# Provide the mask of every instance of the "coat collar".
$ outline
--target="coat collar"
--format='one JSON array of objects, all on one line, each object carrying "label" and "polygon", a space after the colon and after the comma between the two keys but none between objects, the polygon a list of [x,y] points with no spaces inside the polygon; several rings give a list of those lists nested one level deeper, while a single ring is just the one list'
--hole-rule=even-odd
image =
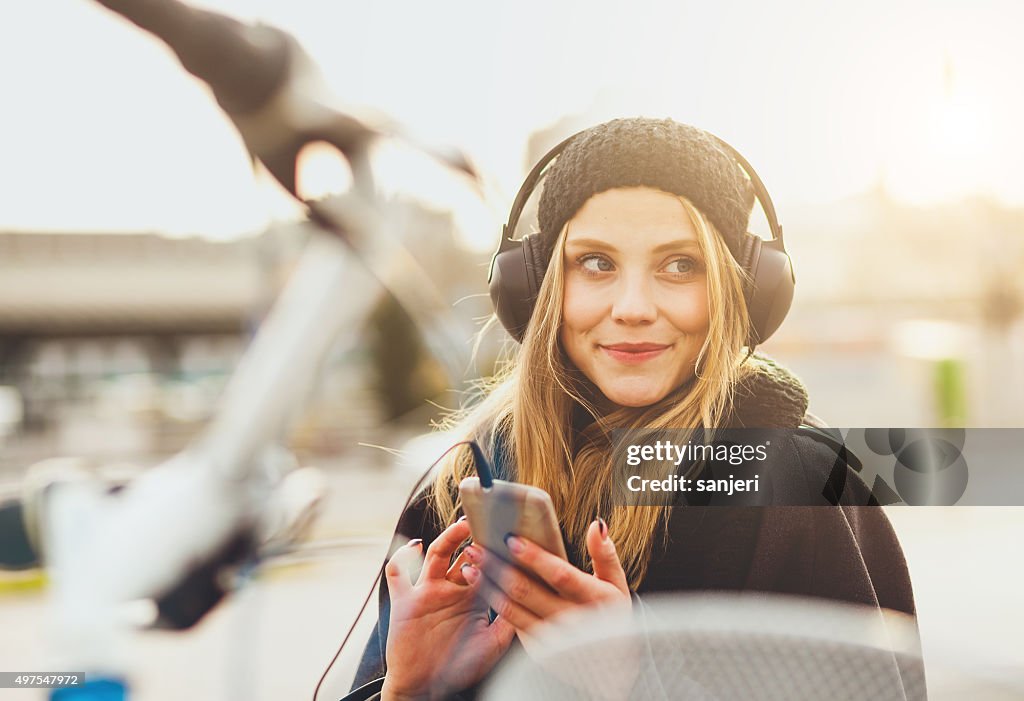
[{"label": "coat collar", "polygon": [[[728,428],[797,428],[803,423],[808,407],[808,393],[801,381],[790,371],[766,355],[755,353],[746,360],[745,365],[749,370],[738,384],[727,424]],[[489,434],[484,445],[490,445],[496,476],[502,479],[511,479],[504,437],[499,433]],[[576,430],[580,431],[594,419],[578,406],[574,409],[573,422]]]},{"label": "coat collar", "polygon": [[808,408],[808,396],[806,388],[793,373],[767,356],[755,352],[745,363],[749,370],[737,386],[729,422],[730,427],[769,428],[795,428],[801,425]]}]

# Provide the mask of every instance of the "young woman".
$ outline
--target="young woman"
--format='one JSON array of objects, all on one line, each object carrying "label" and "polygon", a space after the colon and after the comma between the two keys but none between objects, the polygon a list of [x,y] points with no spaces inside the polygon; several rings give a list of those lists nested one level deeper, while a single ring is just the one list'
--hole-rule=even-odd
[{"label": "young woman", "polygon": [[[471,452],[464,446],[449,453],[432,487],[401,518],[400,533],[410,540],[392,553],[381,592],[379,622],[361,661],[356,687],[383,677],[383,699],[430,698],[440,687],[468,697],[519,636],[569,610],[598,605],[629,610],[633,597],[661,591],[754,590],[833,598],[914,613],[913,597],[904,557],[882,510],[845,507],[705,507],[627,506],[613,500],[612,429],[752,427],[794,429],[806,422],[807,393],[794,375],[752,351],[751,272],[746,228],[755,197],[751,181],[730,150],[704,131],[668,120],[623,119],[596,126],[573,137],[547,171],[538,211],[539,229],[523,246],[541,278],[523,331],[518,355],[460,424],[461,434],[489,448],[500,477],[541,487],[551,495],[569,552],[567,563],[521,537],[507,540],[519,569],[497,566],[494,554],[475,544],[463,547],[470,534],[457,499],[457,484],[474,470]],[[821,491],[833,472],[837,454],[830,446],[793,430],[765,466],[778,490]],[[853,479],[842,503],[868,503],[864,485]],[[523,573],[530,572],[549,586],[539,586]]]}]

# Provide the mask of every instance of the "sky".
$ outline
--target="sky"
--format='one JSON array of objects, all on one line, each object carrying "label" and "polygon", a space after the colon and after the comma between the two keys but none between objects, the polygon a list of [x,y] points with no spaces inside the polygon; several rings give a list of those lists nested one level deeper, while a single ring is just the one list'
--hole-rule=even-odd
[{"label": "sky", "polygon": [[[541,2],[491,3],[478,1],[335,3],[289,0],[208,0],[197,4],[243,19],[269,22],[294,33],[323,71],[330,88],[346,102],[389,113],[428,139],[459,146],[469,153],[488,179],[489,200],[481,205],[468,188],[430,164],[395,149],[382,151],[379,161],[389,185],[457,210],[470,239],[489,246],[526,169],[524,148],[531,132],[571,115],[593,123],[619,115],[669,116],[710,130],[733,144],[755,165],[780,208],[829,202],[880,185],[901,201],[923,206],[980,194],[1013,206],[1024,203],[1024,140],[1017,131],[1024,117],[1024,42],[1019,41],[1024,5],[1013,0],[810,2]],[[148,231],[227,238],[253,233],[272,219],[295,216],[296,209],[262,177],[254,176],[239,138],[203,85],[186,74],[165,47],[89,0],[8,1],[0,12],[0,61],[3,91],[0,142],[0,230]]]}]

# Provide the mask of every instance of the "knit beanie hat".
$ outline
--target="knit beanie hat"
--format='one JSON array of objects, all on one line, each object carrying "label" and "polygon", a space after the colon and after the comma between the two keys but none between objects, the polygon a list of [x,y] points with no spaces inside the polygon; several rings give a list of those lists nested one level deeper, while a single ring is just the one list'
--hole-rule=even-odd
[{"label": "knit beanie hat", "polygon": [[557,158],[545,176],[538,212],[541,243],[545,260],[549,260],[556,240],[563,227],[593,195],[615,188],[645,186],[684,196],[711,221],[736,259],[740,259],[741,242],[746,231],[754,201],[753,187],[742,169],[713,136],[697,128],[667,119],[630,118],[618,119],[595,126],[578,134]]}]

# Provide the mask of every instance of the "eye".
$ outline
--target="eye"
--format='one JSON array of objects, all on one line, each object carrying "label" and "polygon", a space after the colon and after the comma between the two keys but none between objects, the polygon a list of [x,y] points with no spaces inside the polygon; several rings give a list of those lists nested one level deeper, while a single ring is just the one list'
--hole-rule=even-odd
[{"label": "eye", "polygon": [[670,274],[679,275],[688,275],[698,271],[698,264],[694,259],[687,257],[681,257],[671,261],[665,266],[664,270]]},{"label": "eye", "polygon": [[615,267],[610,260],[603,256],[595,254],[587,254],[577,259],[577,263],[582,270],[589,274],[598,274],[612,271]]}]

